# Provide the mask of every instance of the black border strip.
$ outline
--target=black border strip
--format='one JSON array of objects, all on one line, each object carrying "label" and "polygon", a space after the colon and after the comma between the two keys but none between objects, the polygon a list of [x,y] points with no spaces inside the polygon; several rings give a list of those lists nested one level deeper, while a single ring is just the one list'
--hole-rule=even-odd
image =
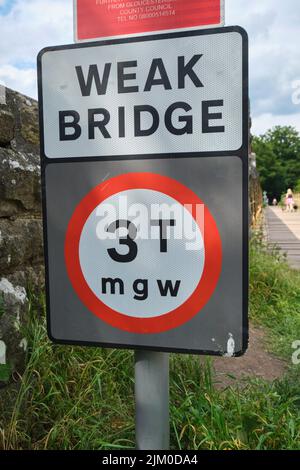
[{"label": "black border strip", "polygon": [[[41,177],[44,245],[44,252],[46,275],[45,283],[46,287],[47,330],[50,340],[57,344],[103,347],[107,348],[145,350],[217,356],[222,356],[222,352],[203,350],[194,350],[131,345],[127,344],[119,344],[57,339],[52,336],[51,331],[49,272],[47,222],[47,211],[45,172],[47,164],[99,161],[109,161],[155,159],[167,159],[187,157],[204,158],[227,156],[236,156],[242,160],[243,172],[243,192],[242,197],[243,219],[242,223],[243,237],[243,303],[242,322],[243,326],[241,351],[235,353],[236,358],[243,355],[248,348],[248,285],[249,281],[248,266],[249,250],[248,246],[249,240],[249,218],[248,185],[249,124],[249,97],[248,64],[248,36],[245,30],[238,26],[196,30],[163,34],[116,39],[110,40],[87,42],[63,46],[47,47],[40,51],[37,60],[40,136],[41,152]],[[136,42],[141,42],[175,38],[217,34],[231,32],[238,32],[243,38],[243,113],[243,136],[241,148],[235,151],[213,152],[201,152],[169,154],[124,155],[109,157],[99,157],[47,158],[44,152],[44,131],[43,108],[42,75],[42,56],[47,52],[51,51],[93,47],[104,45],[113,45]]]}]

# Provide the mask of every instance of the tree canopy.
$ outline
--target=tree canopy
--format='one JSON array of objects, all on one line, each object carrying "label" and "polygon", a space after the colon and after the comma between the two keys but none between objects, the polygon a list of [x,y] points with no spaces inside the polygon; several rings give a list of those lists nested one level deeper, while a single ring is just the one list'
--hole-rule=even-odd
[{"label": "tree canopy", "polygon": [[267,191],[269,199],[276,197],[279,200],[282,194],[289,188],[296,189],[300,182],[300,136],[296,129],[290,126],[277,126],[258,137],[253,137],[252,146],[257,158],[257,167],[259,171],[263,190]]}]

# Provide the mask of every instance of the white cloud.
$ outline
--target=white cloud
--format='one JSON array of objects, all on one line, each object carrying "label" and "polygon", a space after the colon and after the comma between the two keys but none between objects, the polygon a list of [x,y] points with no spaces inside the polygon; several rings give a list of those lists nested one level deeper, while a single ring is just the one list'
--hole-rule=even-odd
[{"label": "white cloud", "polygon": [[8,87],[16,90],[26,95],[35,97],[37,93],[36,86],[36,69],[32,68],[23,70],[13,66],[9,65],[0,66],[0,83]]},{"label": "white cloud", "polygon": [[17,0],[11,11],[6,16],[0,16],[0,65],[24,63],[35,63],[39,50],[46,46],[72,42],[73,34],[73,19],[72,0]]},{"label": "white cloud", "polygon": [[37,97],[36,74],[36,58],[39,51],[44,47],[52,45],[71,43],[73,39],[73,4],[72,0],[17,0],[13,7],[7,15],[0,16],[0,78],[5,82],[7,86],[35,98]]},{"label": "white cloud", "polygon": [[295,80],[300,79],[299,19],[300,11],[299,0],[266,0],[257,2],[246,0],[226,0],[226,24],[239,24],[245,27],[249,35],[250,55],[250,93],[253,122],[258,122],[260,131],[265,124],[265,130],[271,126],[271,122],[281,123],[294,125],[298,123],[297,112],[291,98],[293,93],[292,84]]},{"label": "white cloud", "polygon": [[286,126],[292,126],[296,128],[300,132],[300,106],[299,108],[299,113],[290,115],[273,115],[269,113],[262,114],[252,119],[252,127],[251,132],[255,135],[260,135],[266,132],[266,130],[270,129],[277,125]]}]

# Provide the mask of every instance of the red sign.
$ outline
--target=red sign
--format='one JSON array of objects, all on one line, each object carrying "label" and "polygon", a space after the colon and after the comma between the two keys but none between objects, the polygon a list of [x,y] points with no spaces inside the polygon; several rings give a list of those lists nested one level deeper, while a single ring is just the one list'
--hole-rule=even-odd
[{"label": "red sign", "polygon": [[95,40],[101,38],[146,34],[150,32],[166,31],[182,29],[189,29],[212,26],[220,26],[224,24],[224,0],[132,0],[128,1],[124,0],[75,0],[75,41],[80,41]]},{"label": "red sign", "polygon": [[[220,276],[222,261],[222,243],[216,223],[208,208],[192,190],[175,180],[158,174],[148,173],[130,173],[117,176],[103,182],[90,191],[76,207],[68,226],[65,242],[65,257],[68,276],[75,291],[89,311],[114,327],[126,331],[145,334],[167,331],[185,323],[201,311],[214,292]],[[193,285],[191,292],[171,301],[165,296],[160,302],[156,299],[160,297],[154,293],[156,300],[150,299],[150,312],[143,311],[147,306],[138,305],[139,316],[132,310],[131,295],[123,285],[122,298],[118,308],[107,300],[106,293],[102,295],[99,290],[101,273],[105,273],[106,279],[112,281],[112,277],[118,272],[118,282],[123,284],[120,278],[120,262],[117,271],[113,266],[113,273],[109,272],[111,263],[106,248],[103,241],[94,245],[95,233],[100,233],[93,221],[93,212],[99,215],[102,204],[119,204],[118,199],[128,192],[138,191],[137,200],[144,201],[154,193],[156,202],[158,194],[170,198],[180,206],[184,206],[189,212],[189,216],[195,220],[202,237],[204,248],[200,252],[190,252],[197,265],[194,275],[195,279],[190,276],[188,283]],[[158,279],[155,269],[162,273],[164,267],[171,272],[176,270],[173,256],[173,262],[169,265],[167,248],[160,257],[159,262],[149,263],[146,258],[139,264],[137,260],[140,255],[137,248],[134,271],[143,278],[136,282],[142,283],[149,276]],[[149,259],[153,260],[158,249],[158,239],[146,240]],[[195,209],[200,205],[204,206],[204,223],[198,222]],[[185,261],[185,257],[189,255],[186,251],[183,258],[178,252],[178,256],[183,264],[180,268],[183,274],[184,262],[188,271],[193,270],[189,261]],[[97,270],[96,291],[89,279],[93,264]],[[198,260],[204,257],[204,264],[201,270]],[[183,242],[179,241],[179,251],[183,249]],[[136,239],[136,245],[140,245],[141,241]],[[135,243],[134,237],[128,246]],[[131,276],[127,267],[127,278]],[[143,273],[138,270],[142,265]],[[103,253],[104,258],[100,259]]]}]

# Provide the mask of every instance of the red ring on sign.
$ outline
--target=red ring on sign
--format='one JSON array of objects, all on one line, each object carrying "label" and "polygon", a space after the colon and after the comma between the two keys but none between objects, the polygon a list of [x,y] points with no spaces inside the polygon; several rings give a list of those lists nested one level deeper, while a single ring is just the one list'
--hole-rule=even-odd
[{"label": "red ring on sign", "polygon": [[204,204],[199,197],[191,190],[177,181],[168,177],[152,173],[129,173],[114,177],[100,184],[90,191],[81,201],[76,208],[68,225],[65,242],[65,258],[68,275],[74,289],[81,300],[88,309],[102,320],[114,327],[128,332],[145,334],[158,333],[178,327],[192,318],[204,307],[214,292],[221,272],[222,258],[222,247],[220,235],[215,221],[208,208],[204,205],[204,228],[199,226],[204,242],[205,258],[203,272],[197,287],[187,300],[177,308],[167,313],[151,318],[138,318],[122,314],[103,303],[91,290],[82,273],[79,256],[79,244],[82,231],[85,224],[92,211],[109,197],[120,192],[133,189],[147,189],[165,193],[183,205],[188,205],[187,208],[196,221],[194,212],[197,204]]}]

